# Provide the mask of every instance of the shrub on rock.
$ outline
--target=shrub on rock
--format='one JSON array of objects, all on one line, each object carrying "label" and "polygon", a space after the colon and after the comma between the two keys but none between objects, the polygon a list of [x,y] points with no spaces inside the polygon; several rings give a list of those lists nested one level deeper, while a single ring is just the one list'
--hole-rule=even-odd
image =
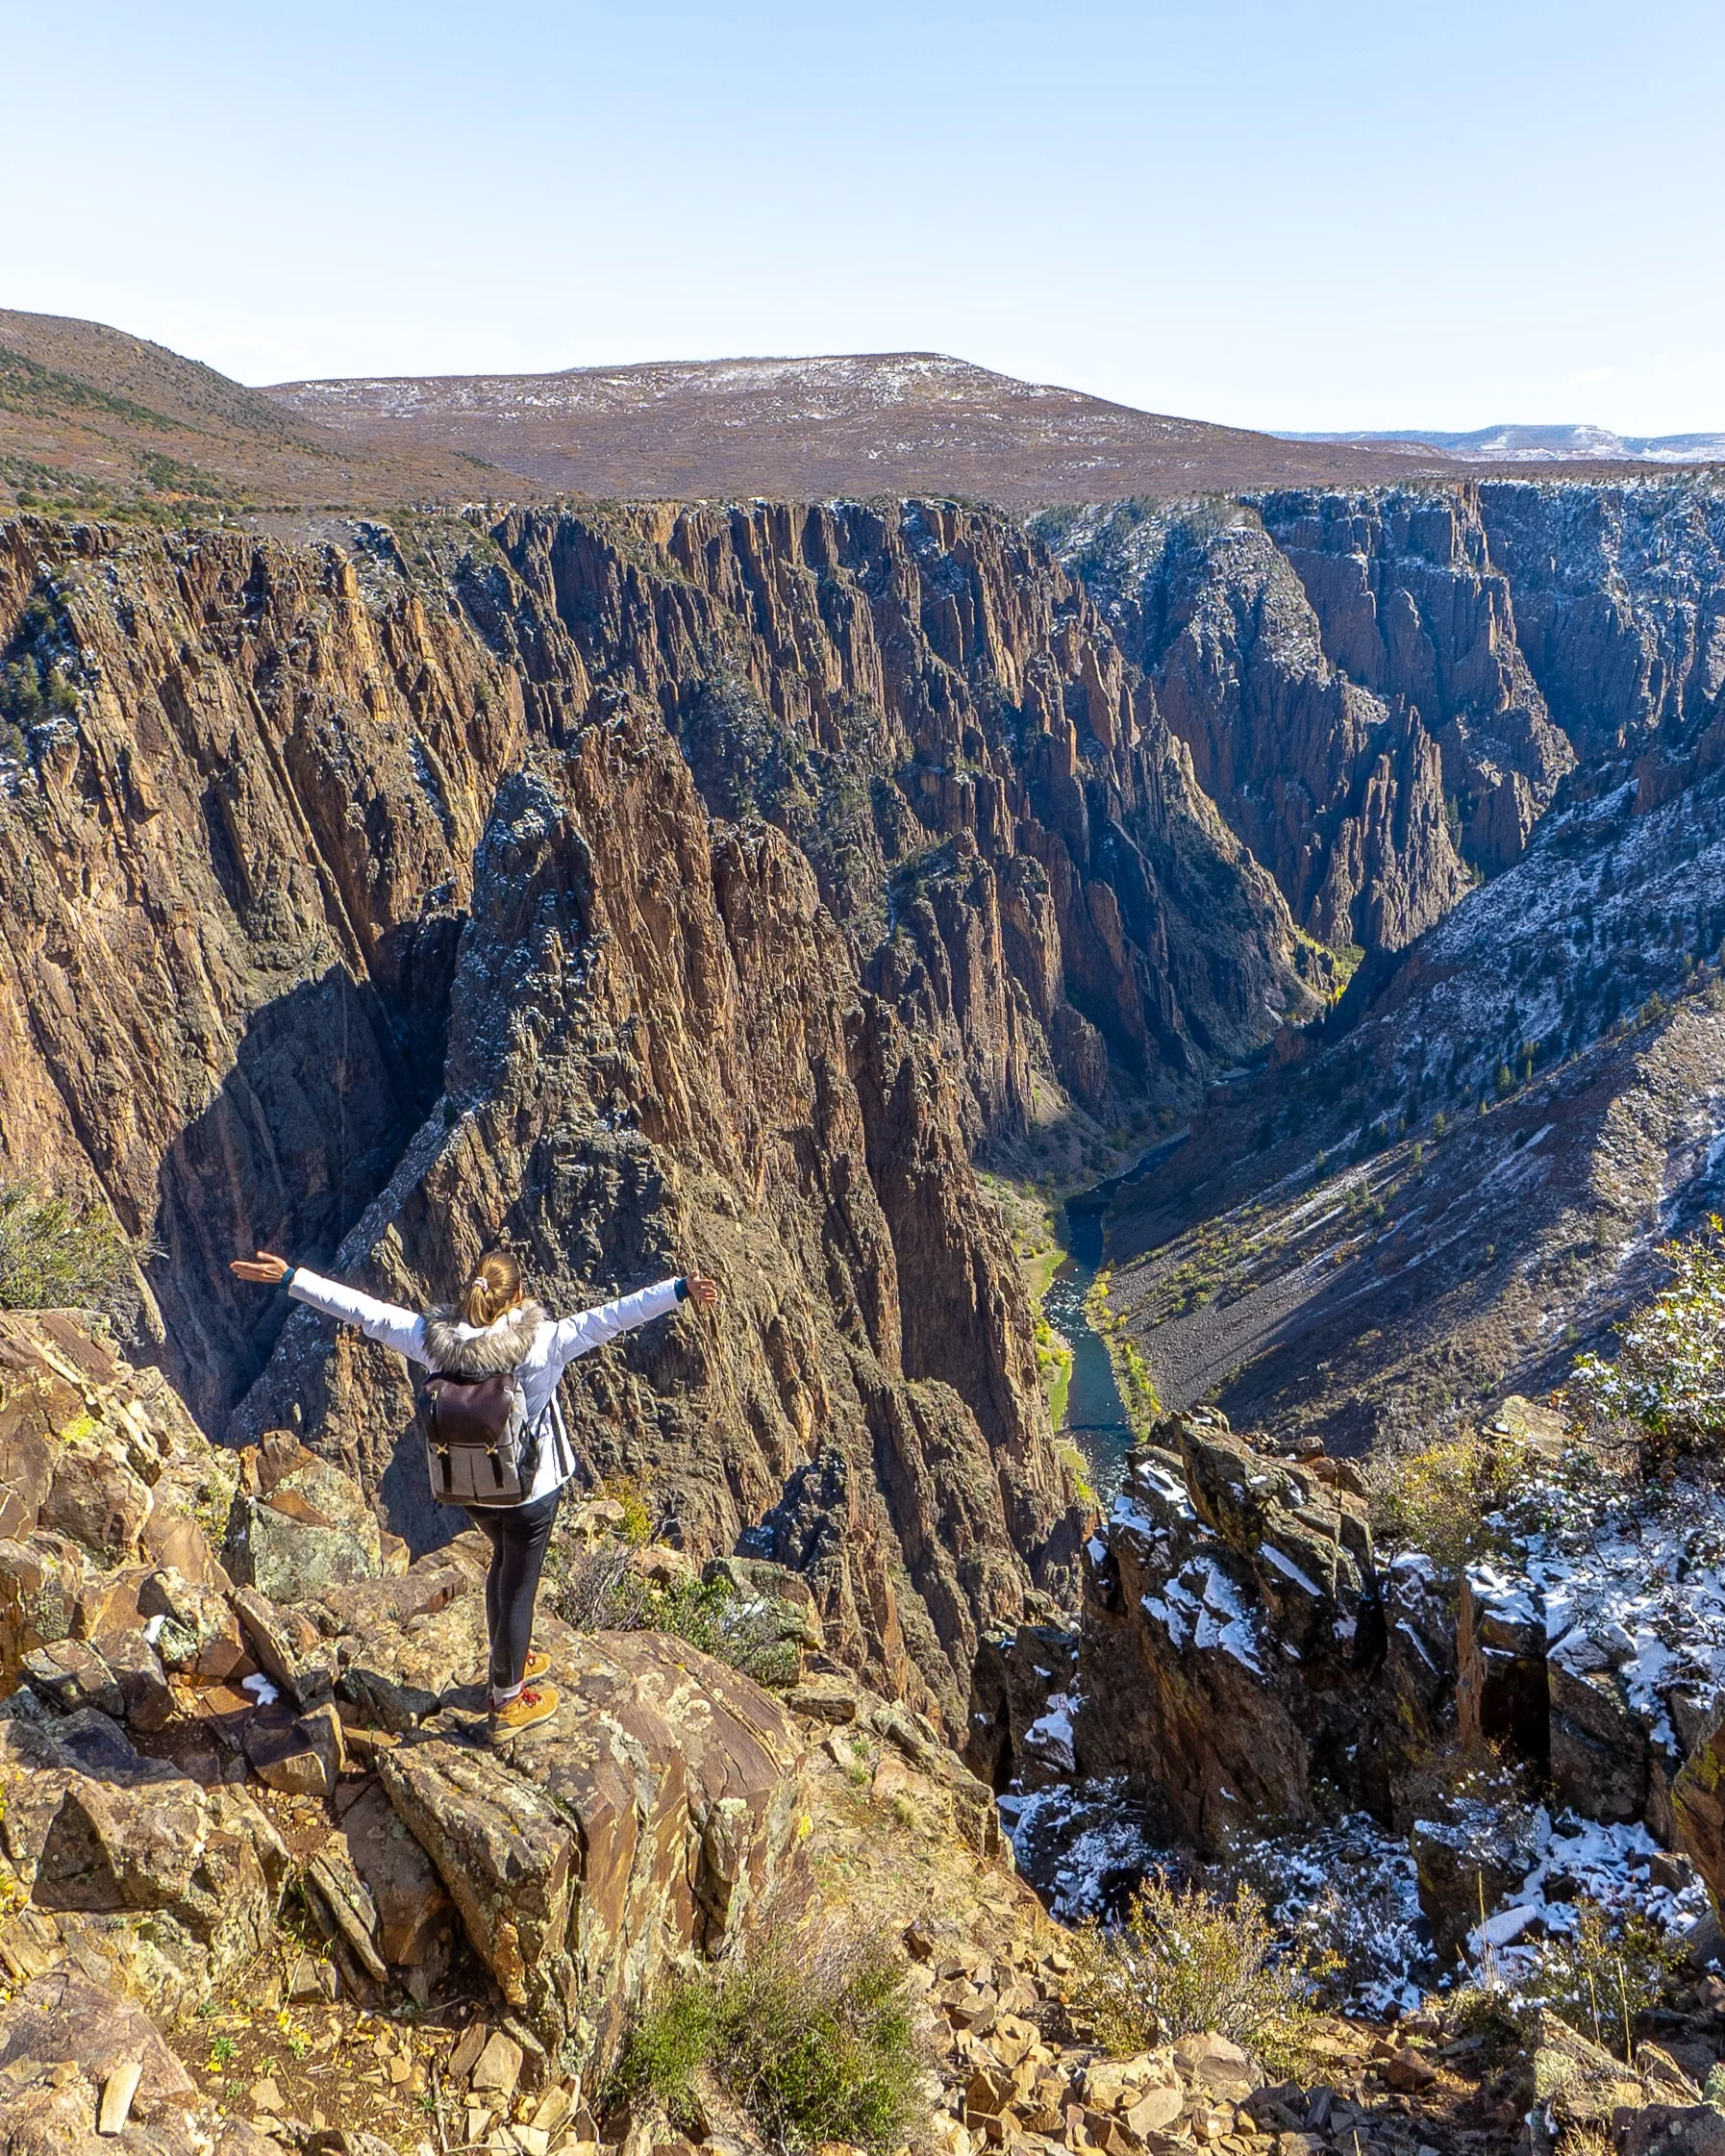
[{"label": "shrub on rock", "polygon": [[818,1948],[772,1931],[741,1962],[672,1984],[634,2028],[615,2082],[617,2094],[654,2096],[681,2122],[691,2123],[704,2076],[716,2081],[770,2145],[794,2152],[833,2141],[884,2152],[911,2139],[922,2107],[916,2087],[923,2068],[904,1967],[880,1941],[842,1933]]},{"label": "shrub on rock", "polygon": [[[1303,2041],[1316,2024],[1314,1991],[1323,1969],[1317,1957],[1281,1944],[1256,1892],[1243,1886],[1231,1903],[1219,1901],[1195,1885],[1182,1889],[1153,1873],[1134,1896],[1123,1926],[1108,1932],[1093,1922],[1080,1929],[1074,1943],[1074,1968],[1064,1993],[1070,2011],[1092,2028],[1099,2045],[1115,2056],[1130,2056],[1167,2043],[1211,2033],[1290,2073],[1301,2064]],[[1242,2058],[1238,2075],[1246,2084],[1238,2100],[1263,2076]]]}]

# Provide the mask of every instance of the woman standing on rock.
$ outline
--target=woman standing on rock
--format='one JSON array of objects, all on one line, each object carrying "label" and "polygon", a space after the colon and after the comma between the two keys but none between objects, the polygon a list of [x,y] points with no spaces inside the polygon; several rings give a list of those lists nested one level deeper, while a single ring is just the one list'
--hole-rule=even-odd
[{"label": "woman standing on rock", "polygon": [[231,1264],[238,1277],[265,1286],[286,1286],[292,1298],[346,1323],[433,1373],[420,1388],[420,1419],[426,1433],[435,1493],[441,1502],[461,1502],[492,1547],[486,1592],[489,1654],[488,1731],[497,1743],[549,1719],[560,1703],[555,1686],[541,1682],[550,1658],[530,1652],[534,1609],[542,1562],[564,1484],[576,1465],[555,1395],[567,1364],[618,1335],[670,1312],[686,1298],[704,1311],[717,1304],[718,1286],[699,1272],[666,1281],[567,1318],[554,1321],[538,1302],[525,1299],[517,1261],[502,1250],[484,1253],[453,1308],[439,1308],[424,1316],[380,1301],[263,1251]]}]

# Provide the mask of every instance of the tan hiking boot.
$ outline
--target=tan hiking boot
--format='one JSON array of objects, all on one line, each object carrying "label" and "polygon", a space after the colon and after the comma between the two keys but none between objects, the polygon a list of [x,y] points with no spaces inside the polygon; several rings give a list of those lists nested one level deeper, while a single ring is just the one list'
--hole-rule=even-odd
[{"label": "tan hiking boot", "polygon": [[534,1688],[524,1687],[518,1694],[503,1708],[490,1710],[488,1717],[488,1735],[491,1743],[503,1743],[550,1719],[557,1712],[561,1702],[557,1687],[547,1684]]}]

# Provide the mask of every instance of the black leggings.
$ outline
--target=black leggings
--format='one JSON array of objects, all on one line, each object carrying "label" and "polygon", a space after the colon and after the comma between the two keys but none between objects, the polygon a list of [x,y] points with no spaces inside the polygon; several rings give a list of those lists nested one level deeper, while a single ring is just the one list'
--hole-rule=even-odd
[{"label": "black leggings", "polygon": [[535,1604],[542,1563],[562,1495],[561,1487],[537,1499],[510,1508],[471,1508],[467,1516],[491,1543],[492,1556],[486,1582],[486,1604],[490,1652],[489,1678],[493,1691],[510,1692],[520,1686],[531,1641]]}]

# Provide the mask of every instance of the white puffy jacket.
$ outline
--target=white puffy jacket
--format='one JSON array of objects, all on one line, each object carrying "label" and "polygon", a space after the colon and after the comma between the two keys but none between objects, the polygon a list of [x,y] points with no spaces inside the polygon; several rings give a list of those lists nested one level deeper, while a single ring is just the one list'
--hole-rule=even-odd
[{"label": "white puffy jacket", "polygon": [[[520,1376],[529,1420],[536,1421],[554,1404],[558,1384],[569,1363],[621,1334],[674,1310],[685,1291],[682,1280],[673,1278],[559,1321],[540,1314],[524,1355],[509,1358]],[[356,1325],[368,1337],[427,1368],[436,1366],[427,1350],[425,1316],[377,1299],[352,1288],[296,1266],[288,1285],[288,1295],[328,1316]],[[575,1465],[565,1442],[542,1443],[533,1486],[524,1502],[544,1496],[566,1481]],[[458,1341],[493,1338],[523,1319],[536,1305],[506,1314],[486,1328],[456,1322],[450,1329]],[[557,1437],[562,1440],[561,1416],[553,1416]]]}]

